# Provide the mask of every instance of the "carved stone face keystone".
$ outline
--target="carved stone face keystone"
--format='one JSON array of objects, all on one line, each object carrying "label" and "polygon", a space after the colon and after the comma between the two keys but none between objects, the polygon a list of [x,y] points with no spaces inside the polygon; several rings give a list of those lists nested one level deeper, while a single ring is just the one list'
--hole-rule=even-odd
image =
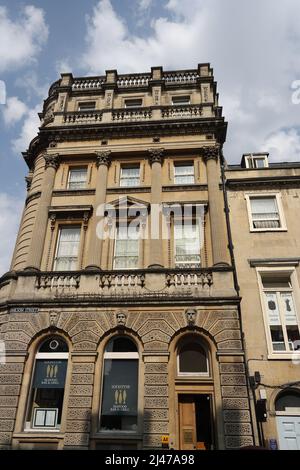
[{"label": "carved stone face keystone", "polygon": [[196,321],[197,311],[194,309],[187,309],[185,313],[188,325],[191,326],[195,325]]},{"label": "carved stone face keystone", "polygon": [[120,325],[125,325],[126,323],[127,316],[126,315],[124,312],[118,312],[116,315],[117,324]]}]

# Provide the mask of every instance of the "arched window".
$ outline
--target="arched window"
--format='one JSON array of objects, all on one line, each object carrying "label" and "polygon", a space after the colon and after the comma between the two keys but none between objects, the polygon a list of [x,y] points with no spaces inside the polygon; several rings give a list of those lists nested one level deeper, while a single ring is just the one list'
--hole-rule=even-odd
[{"label": "arched window", "polygon": [[113,431],[126,431],[137,432],[138,387],[138,366],[139,356],[137,347],[133,341],[125,336],[119,336],[111,339],[107,344],[104,355],[102,393],[102,400],[100,426],[100,430],[108,432]]},{"label": "arched window", "polygon": [[275,405],[275,409],[276,411],[285,412],[289,413],[288,412],[292,413],[296,412],[300,412],[300,391],[289,389],[291,390],[284,391],[279,394],[276,399]]},{"label": "arched window", "polygon": [[181,344],[178,349],[177,358],[177,367],[178,375],[183,376],[209,376],[209,364],[207,352],[201,343],[198,339],[194,337],[190,337],[185,339]]},{"label": "arched window", "polygon": [[26,429],[53,430],[60,430],[64,395],[64,391],[68,359],[68,345],[60,336],[50,336],[40,346],[35,358],[34,372],[31,385],[30,400],[27,413],[26,422]]}]

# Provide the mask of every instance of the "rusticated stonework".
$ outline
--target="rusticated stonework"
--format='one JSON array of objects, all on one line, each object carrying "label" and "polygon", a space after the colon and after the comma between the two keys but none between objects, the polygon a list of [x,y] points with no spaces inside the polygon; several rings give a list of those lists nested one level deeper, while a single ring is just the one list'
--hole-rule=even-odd
[{"label": "rusticated stonework", "polygon": [[[160,360],[156,355],[169,355],[170,343],[175,340],[178,334],[185,331],[204,334],[215,342],[216,349],[220,351],[232,350],[241,351],[240,331],[237,312],[231,309],[215,310],[196,308],[191,311],[193,323],[187,319],[187,309],[183,307],[170,311],[142,311],[127,309],[125,322],[119,323],[117,315],[124,310],[119,308],[76,311],[72,310],[60,312],[56,320],[56,328],[53,323],[53,310],[26,315],[21,313],[2,316],[2,331],[8,342],[8,349],[27,351],[31,341],[32,336],[37,337],[40,333],[48,331],[53,333],[57,328],[71,339],[73,352],[78,356],[90,354],[94,356],[109,332],[117,332],[121,327],[123,332],[130,332],[137,338],[147,356],[156,359],[144,362],[145,374],[143,378],[144,383],[143,446],[149,448],[160,443],[160,435],[169,433],[169,387],[168,362]],[[89,434],[91,429],[92,401],[96,369],[94,362],[81,362],[74,358],[68,391],[68,408],[66,416],[66,431],[64,441],[65,448],[87,448],[89,444]],[[220,379],[224,413],[224,422],[231,425],[224,427],[226,435],[231,438],[238,437],[234,434],[238,428],[243,435],[249,434],[249,408],[243,363],[234,363],[220,362]],[[23,363],[11,363],[6,365],[0,378],[0,412],[5,428],[0,432],[11,432],[14,428],[14,422],[22,378]],[[232,448],[235,441],[228,441]],[[243,422],[246,426],[239,426]]]}]

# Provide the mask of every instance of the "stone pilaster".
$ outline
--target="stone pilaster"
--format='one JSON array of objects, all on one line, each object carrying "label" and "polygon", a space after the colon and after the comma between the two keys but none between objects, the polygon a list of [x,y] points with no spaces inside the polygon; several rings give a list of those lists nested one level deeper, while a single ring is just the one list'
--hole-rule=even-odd
[{"label": "stone pilaster", "polygon": [[162,173],[162,169],[164,149],[160,148],[153,148],[148,150],[149,154],[149,158],[152,170],[151,179],[151,217],[150,248],[150,267],[163,267],[162,242]]},{"label": "stone pilaster", "polygon": [[96,162],[97,170],[96,187],[95,202],[93,208],[93,214],[90,225],[89,232],[90,230],[86,267],[86,269],[101,268],[101,258],[103,242],[103,234],[97,232],[97,226],[103,221],[104,211],[104,207],[106,200],[107,180],[110,152],[111,151],[102,151],[96,153]]},{"label": "stone pilaster", "polygon": [[48,209],[51,203],[52,193],[56,172],[59,165],[59,154],[54,154],[50,155],[44,154],[45,168],[41,196],[39,202],[30,246],[26,266],[28,268],[40,269],[44,246],[45,237],[48,220]]},{"label": "stone pilaster", "polygon": [[225,221],[224,202],[222,192],[219,187],[220,179],[219,158],[219,147],[217,146],[202,147],[202,154],[206,163],[207,171],[209,206],[209,211],[211,230],[211,234],[213,258],[213,262],[214,266],[219,265],[228,265],[228,251],[227,247],[228,243]]},{"label": "stone pilaster", "polygon": [[91,423],[92,409],[92,399],[94,376],[96,354],[93,355],[82,356],[78,355],[72,357],[72,370],[71,383],[70,387],[67,413],[66,430],[64,441],[64,449],[70,449],[74,448],[81,449],[88,449]]}]

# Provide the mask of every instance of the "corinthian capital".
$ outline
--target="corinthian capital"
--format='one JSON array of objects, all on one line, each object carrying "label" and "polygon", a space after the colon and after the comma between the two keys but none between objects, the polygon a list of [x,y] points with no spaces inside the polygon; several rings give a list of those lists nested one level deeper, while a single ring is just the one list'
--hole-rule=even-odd
[{"label": "corinthian capital", "polygon": [[104,165],[108,166],[110,163],[110,157],[111,151],[109,150],[105,150],[107,151],[96,152],[96,166],[99,167],[100,165]]},{"label": "corinthian capital", "polygon": [[59,165],[60,161],[59,163],[60,158],[59,154],[49,154],[51,155],[46,154],[44,155],[45,163],[45,169],[50,168],[50,167],[55,169],[56,170],[58,169]]},{"label": "corinthian capital", "polygon": [[206,146],[201,148],[201,152],[205,160],[206,161],[210,159],[218,160],[219,152],[220,149],[219,146],[215,145],[216,146]]},{"label": "corinthian capital", "polygon": [[163,159],[164,149],[162,148],[150,148],[152,149],[148,149],[149,155],[150,164],[152,165],[153,163],[157,162],[161,164],[163,163]]}]

